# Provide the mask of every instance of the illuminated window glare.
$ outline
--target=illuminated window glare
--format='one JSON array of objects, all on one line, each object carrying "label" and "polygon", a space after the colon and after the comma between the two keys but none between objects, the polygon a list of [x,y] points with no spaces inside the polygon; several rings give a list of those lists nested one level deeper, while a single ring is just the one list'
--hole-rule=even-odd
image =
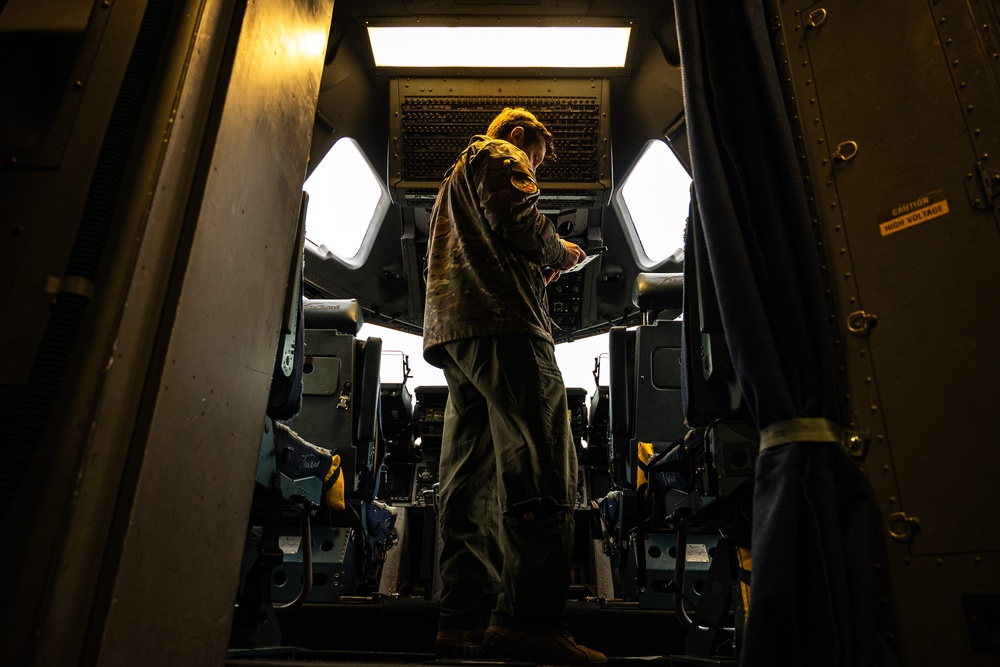
[{"label": "illuminated window glare", "polygon": [[306,222],[306,237],[313,243],[346,260],[356,256],[371,225],[375,223],[375,215],[380,203],[387,194],[379,180],[353,140],[343,138],[338,140],[305,182],[304,188],[309,195]]},{"label": "illuminated window glare", "polygon": [[643,251],[651,263],[659,263],[676,253],[678,260],[682,258],[683,236],[690,200],[691,179],[664,141],[654,141],[646,149],[627,178],[621,190],[621,196]]},{"label": "illuminated window glare", "polygon": [[499,27],[368,26],[368,32],[376,67],[391,67],[546,68],[625,68],[631,30],[629,26],[579,27],[535,27],[531,26]]},{"label": "illuminated window glare", "polygon": [[[403,383],[402,354],[407,356],[411,374],[407,384],[412,393],[415,387],[445,385],[446,381],[442,370],[424,361],[421,336],[389,329],[366,321],[356,336],[360,339],[376,336],[382,340],[382,355],[380,377],[383,383]],[[600,384],[606,387],[609,381],[608,338],[607,333],[556,345],[555,356],[562,373],[566,387],[584,388],[592,397],[596,391],[593,374],[595,359],[601,357]]]}]

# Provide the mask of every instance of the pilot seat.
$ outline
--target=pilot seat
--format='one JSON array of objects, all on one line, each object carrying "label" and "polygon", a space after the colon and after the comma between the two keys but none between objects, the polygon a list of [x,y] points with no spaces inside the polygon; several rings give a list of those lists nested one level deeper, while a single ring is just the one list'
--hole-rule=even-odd
[{"label": "pilot seat", "polygon": [[380,460],[379,413],[381,339],[358,340],[356,336],[364,320],[356,300],[302,300],[295,296],[295,316],[288,319],[276,362],[260,454],[239,600],[233,628],[232,647],[277,646],[282,642],[277,613],[308,603],[337,602],[342,596],[367,592],[376,587],[384,552],[395,544],[395,514],[376,500]]},{"label": "pilot seat", "polygon": [[[739,403],[709,405],[698,397],[719,394],[713,383],[733,380],[725,373],[701,375],[702,335],[691,336],[702,320],[693,290],[687,290],[685,274],[638,274],[632,297],[643,316],[643,324],[632,330],[615,326],[609,333],[609,430],[608,456],[613,488],[597,505],[607,553],[611,559],[622,599],[638,601],[640,608],[673,610],[680,624],[687,629],[686,653],[698,656],[717,654],[720,644],[735,642],[735,638],[721,629],[733,625],[734,608],[743,601],[732,573],[738,571],[735,533],[749,528],[733,518],[750,507],[749,483],[752,479],[756,450],[756,430],[741,416]],[[720,329],[714,341],[719,363],[724,345]]]}]

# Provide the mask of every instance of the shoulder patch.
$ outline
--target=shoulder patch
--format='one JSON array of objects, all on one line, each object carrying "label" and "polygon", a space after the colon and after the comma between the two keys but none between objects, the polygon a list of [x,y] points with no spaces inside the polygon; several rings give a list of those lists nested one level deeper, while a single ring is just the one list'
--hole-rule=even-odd
[{"label": "shoulder patch", "polygon": [[532,195],[538,193],[538,187],[532,174],[521,165],[516,162],[510,161],[511,183],[516,189],[528,195]]},{"label": "shoulder patch", "polygon": [[534,181],[529,177],[516,171],[513,171],[511,177],[511,184],[518,190],[526,194],[534,194],[538,192],[538,188]]}]

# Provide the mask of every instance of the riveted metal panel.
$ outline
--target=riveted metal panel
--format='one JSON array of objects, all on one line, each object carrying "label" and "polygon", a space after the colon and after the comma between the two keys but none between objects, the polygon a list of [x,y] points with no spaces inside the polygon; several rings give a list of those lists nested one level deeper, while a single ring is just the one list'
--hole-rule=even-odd
[{"label": "riveted metal panel", "polygon": [[880,509],[884,546],[888,620],[882,629],[906,664],[989,664],[989,657],[973,648],[961,603],[962,595],[996,590],[1000,584],[1000,519],[992,509],[1000,503],[1000,489],[994,481],[1000,458],[996,442],[1000,424],[993,385],[1000,369],[994,304],[1000,302],[998,199],[989,200],[989,179],[1000,141],[994,125],[1000,109],[995,33],[998,27],[995,2],[940,0],[916,3],[897,1],[860,5],[831,2],[770,3],[777,58],[785,78],[789,111],[796,122],[803,169],[829,289],[828,307],[837,347],[846,426],[857,432],[851,449],[865,469]]},{"label": "riveted metal panel", "polygon": [[[94,638],[95,665],[180,664],[221,664],[225,658],[265,405],[275,357],[290,264],[293,260],[298,213],[333,1],[287,0],[239,4],[228,36],[231,59],[218,80],[209,142],[201,146],[201,168],[174,272],[159,362],[147,390],[149,416],[137,436],[116,515],[121,538],[108,574],[106,607],[95,610],[99,636]],[[227,40],[226,29],[212,38]],[[155,185],[170,187],[169,179]]]}]

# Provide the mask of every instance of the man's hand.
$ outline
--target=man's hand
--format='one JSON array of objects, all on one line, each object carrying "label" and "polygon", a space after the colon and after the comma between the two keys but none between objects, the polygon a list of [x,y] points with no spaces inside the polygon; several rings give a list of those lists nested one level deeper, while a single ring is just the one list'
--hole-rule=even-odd
[{"label": "man's hand", "polygon": [[568,256],[565,264],[559,270],[565,270],[573,267],[585,259],[587,255],[585,251],[576,244],[562,239],[560,239],[568,251]]},{"label": "man's hand", "polygon": [[543,277],[546,285],[559,280],[562,270],[569,269],[585,259],[587,255],[584,250],[576,244],[560,239],[568,251],[568,257],[566,262],[561,268],[545,267],[543,270]]}]

